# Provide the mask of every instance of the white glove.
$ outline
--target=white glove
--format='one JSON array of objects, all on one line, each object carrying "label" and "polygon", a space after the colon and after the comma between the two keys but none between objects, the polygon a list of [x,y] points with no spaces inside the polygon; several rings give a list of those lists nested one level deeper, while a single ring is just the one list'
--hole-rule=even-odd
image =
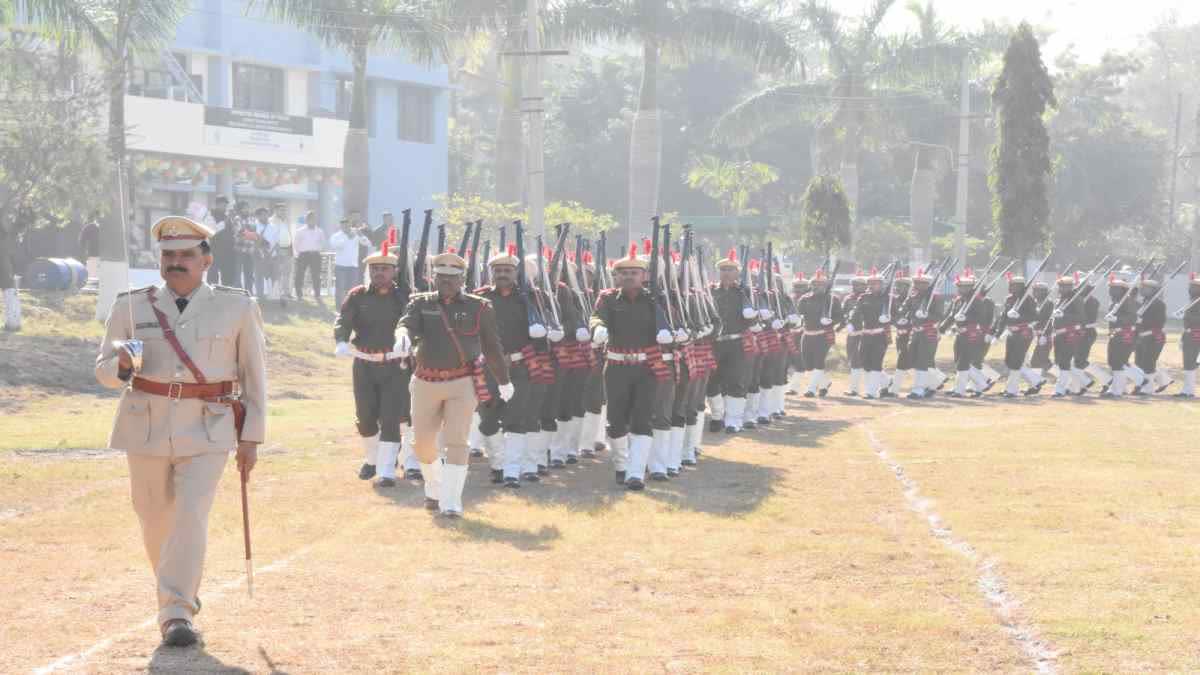
[{"label": "white glove", "polygon": [[510,382],[498,386],[499,395],[502,401],[506,402],[512,399],[515,393],[515,386]]},{"label": "white glove", "polygon": [[846,332],[847,336],[853,336],[856,332],[855,328],[851,325],[847,324],[846,328],[847,328]]},{"label": "white glove", "polygon": [[690,337],[686,329],[678,328],[674,334],[674,341],[681,344],[687,341]]},{"label": "white glove", "polygon": [[1054,319],[1059,319],[1063,318],[1064,314],[1062,310],[1058,309],[1054,310],[1052,314]]},{"label": "white glove", "polygon": [[698,336],[702,338],[711,335],[713,331],[713,326],[706,326],[700,330]]},{"label": "white glove", "polygon": [[351,351],[349,343],[345,342],[338,342],[335,348],[334,355],[337,357],[348,357],[351,355]]},{"label": "white glove", "polygon": [[575,337],[578,342],[587,342],[590,338],[590,333],[586,327],[581,327],[576,330]]},{"label": "white glove", "polygon": [[750,331],[753,333],[758,333],[762,331],[762,326],[758,324],[755,324],[750,327]]},{"label": "white glove", "polygon": [[985,336],[985,340],[988,344],[992,344],[996,342],[996,337],[990,333]]},{"label": "white glove", "polygon": [[560,328],[553,328],[548,331],[547,335],[550,342],[558,343],[564,339],[565,335],[564,331]]},{"label": "white glove", "polygon": [[879,317],[879,323],[881,324],[889,324],[891,320],[890,316],[884,315]]},{"label": "white glove", "polygon": [[769,319],[774,315],[770,309],[761,309],[758,313],[760,319],[765,320]]},{"label": "white glove", "polygon": [[751,307],[744,307],[742,314],[744,319],[753,319],[757,317],[757,312]]},{"label": "white glove", "polygon": [[1046,336],[1042,336],[1038,338],[1038,345],[1040,346],[1044,346],[1048,344],[1048,339]]},{"label": "white glove", "polygon": [[657,344],[664,345],[672,344],[674,340],[674,337],[671,332],[665,329],[663,329],[658,331],[656,338]]},{"label": "white glove", "polygon": [[905,319],[900,319],[896,322],[898,326],[907,326],[909,322]]},{"label": "white glove", "polygon": [[1006,315],[1010,319],[1015,320],[1019,318],[1019,312],[1015,309],[1013,309],[1008,311]]},{"label": "white glove", "polygon": [[784,327],[784,323],[781,319],[776,319],[772,321],[772,329],[776,330],[780,330]]},{"label": "white glove", "polygon": [[397,332],[396,341],[392,350],[402,357],[406,357],[410,355],[412,347],[411,339],[406,330],[401,330]]},{"label": "white glove", "polygon": [[1001,340],[1007,340],[1011,335],[1011,333],[1007,328],[1002,334],[1000,337]]},{"label": "white glove", "polygon": [[829,326],[833,323],[831,318],[827,317],[824,317],[820,319],[820,321],[821,325],[825,326]]},{"label": "white glove", "polygon": [[534,339],[539,339],[547,336],[547,330],[545,326],[541,324],[531,324],[529,328],[529,336]]},{"label": "white glove", "polygon": [[924,319],[928,317],[928,313],[922,310],[919,310],[915,312],[915,314],[918,319]]},{"label": "white glove", "polygon": [[788,316],[787,320],[790,325],[794,327],[798,327],[801,323],[801,319],[797,314],[792,314]]},{"label": "white glove", "polygon": [[604,345],[608,340],[608,332],[606,327],[601,325],[594,328],[592,334],[592,342],[596,345]]}]

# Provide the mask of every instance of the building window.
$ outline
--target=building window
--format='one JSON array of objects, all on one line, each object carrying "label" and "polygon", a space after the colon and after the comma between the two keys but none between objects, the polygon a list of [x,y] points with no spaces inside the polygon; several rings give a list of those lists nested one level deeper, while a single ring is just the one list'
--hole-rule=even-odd
[{"label": "building window", "polygon": [[285,78],[283,69],[240,63],[234,63],[233,68],[233,107],[237,109],[277,113],[284,113],[285,90],[284,86]]},{"label": "building window", "polygon": [[433,142],[433,98],[434,90],[429,88],[400,85],[398,89],[398,138],[403,141],[428,144]]}]

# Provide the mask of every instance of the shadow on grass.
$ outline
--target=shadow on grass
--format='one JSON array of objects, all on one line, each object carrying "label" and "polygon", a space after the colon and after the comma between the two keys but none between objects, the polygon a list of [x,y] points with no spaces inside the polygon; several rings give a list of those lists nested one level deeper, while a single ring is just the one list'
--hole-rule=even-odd
[{"label": "shadow on grass", "polygon": [[265,323],[275,325],[291,324],[298,320],[302,319],[332,322],[336,315],[337,308],[330,297],[322,296],[322,304],[315,303],[311,298],[300,301],[294,300],[262,299],[258,301]]},{"label": "shadow on grass", "polygon": [[[160,646],[156,648],[147,667],[147,672],[153,674],[200,673],[218,673],[236,675],[243,675],[252,672],[247,669],[227,664],[206,651],[202,642],[195,646],[186,648]],[[271,673],[277,675],[287,675],[283,671],[277,670],[272,666]]]}]

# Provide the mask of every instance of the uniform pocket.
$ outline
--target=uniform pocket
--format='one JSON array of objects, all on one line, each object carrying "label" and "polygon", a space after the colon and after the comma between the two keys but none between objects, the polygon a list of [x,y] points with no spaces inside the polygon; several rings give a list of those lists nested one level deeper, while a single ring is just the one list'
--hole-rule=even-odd
[{"label": "uniform pocket", "polygon": [[236,442],[234,423],[234,416],[230,405],[219,403],[205,402],[202,413],[206,436],[211,443],[226,443],[231,445]]},{"label": "uniform pocket", "polygon": [[[231,364],[236,355],[235,351],[234,334],[229,330],[216,326],[200,326],[197,330],[198,349],[199,353],[196,357],[206,357],[209,364],[217,364],[219,368],[224,364]],[[205,375],[211,379],[214,375],[204,369],[204,365],[198,363]]]},{"label": "uniform pocket", "polygon": [[135,449],[143,447],[149,440],[150,432],[150,408],[148,400],[137,398],[128,398],[120,404],[120,410],[110,444],[115,449]]}]

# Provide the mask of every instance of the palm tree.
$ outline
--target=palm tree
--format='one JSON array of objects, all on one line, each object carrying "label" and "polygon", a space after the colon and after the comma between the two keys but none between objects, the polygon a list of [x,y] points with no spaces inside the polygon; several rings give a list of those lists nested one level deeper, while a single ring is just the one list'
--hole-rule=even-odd
[{"label": "palm tree", "polygon": [[663,56],[685,58],[692,51],[725,52],[751,58],[762,69],[787,69],[800,62],[787,37],[770,22],[750,12],[696,3],[689,0],[557,0],[550,4],[544,31],[552,40],[581,42],[637,40],[641,44],[643,56],[643,74],[631,136],[628,217],[624,227],[627,239],[636,240],[652,216],[657,213],[661,172],[661,135],[657,90],[659,62]]},{"label": "palm tree", "polygon": [[113,167],[110,177],[110,203],[107,215],[101,224],[100,253],[100,296],[97,303],[97,319],[105,320],[117,293],[128,286],[128,268],[122,222],[128,210],[130,192],[124,171],[126,140],[124,95],[132,55],[135,51],[159,46],[171,37],[178,23],[191,4],[188,0],[11,0],[18,16],[67,38],[86,41],[102,59],[108,99],[108,125],[107,144]]},{"label": "palm tree", "polygon": [[447,3],[430,0],[251,0],[250,7],[257,3],[262,5],[268,14],[310,32],[330,47],[343,51],[350,57],[353,73],[351,111],[343,158],[344,192],[343,204],[346,212],[368,213],[370,172],[367,121],[367,69],[369,54],[374,50],[384,48],[401,49],[418,62],[429,64],[448,58]]},{"label": "palm tree", "polygon": [[736,240],[740,234],[740,216],[757,214],[756,210],[749,208],[750,199],[768,185],[778,181],[779,175],[775,168],[767,164],[750,160],[738,161],[725,161],[711,154],[705,154],[692,159],[690,168],[684,178],[685,182],[690,188],[700,191],[720,204],[723,215],[735,217],[733,234]]}]

